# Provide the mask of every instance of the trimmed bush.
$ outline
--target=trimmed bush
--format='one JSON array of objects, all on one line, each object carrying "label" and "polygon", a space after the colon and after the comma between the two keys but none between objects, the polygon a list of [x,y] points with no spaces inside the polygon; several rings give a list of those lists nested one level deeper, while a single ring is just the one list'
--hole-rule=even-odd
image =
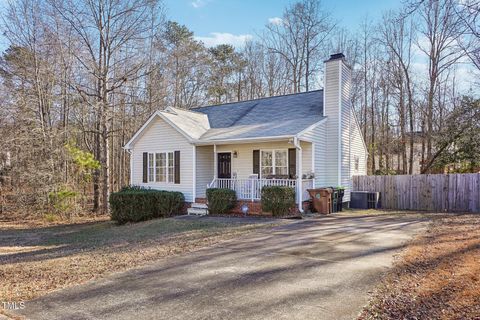
[{"label": "trimmed bush", "polygon": [[266,212],[271,212],[273,216],[279,216],[288,214],[291,208],[295,207],[295,192],[294,188],[281,186],[267,186],[262,188],[261,198],[262,206],[262,210]]},{"label": "trimmed bush", "polygon": [[208,188],[206,192],[207,199],[210,212],[216,214],[223,214],[234,208],[237,200],[235,191],[230,189],[218,188]]},{"label": "trimmed bush", "polygon": [[184,195],[180,192],[160,191],[156,193],[157,201],[157,207],[158,211],[162,217],[169,217],[181,211],[184,205],[185,200]]},{"label": "trimmed bush", "polygon": [[160,217],[168,217],[181,210],[184,205],[184,197],[182,193],[178,192],[165,191],[137,188],[128,188],[116,193],[112,193],[109,198],[111,213],[111,219],[120,224],[142,221]]}]

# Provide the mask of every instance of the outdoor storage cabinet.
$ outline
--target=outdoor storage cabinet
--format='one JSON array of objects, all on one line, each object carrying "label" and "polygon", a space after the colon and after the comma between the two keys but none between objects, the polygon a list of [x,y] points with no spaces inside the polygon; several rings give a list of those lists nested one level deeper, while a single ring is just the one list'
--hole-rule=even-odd
[{"label": "outdoor storage cabinet", "polygon": [[331,197],[333,190],[330,188],[321,188],[317,189],[309,189],[307,190],[309,193],[312,199],[315,210],[319,213],[324,214],[328,214],[332,212],[332,204]]}]

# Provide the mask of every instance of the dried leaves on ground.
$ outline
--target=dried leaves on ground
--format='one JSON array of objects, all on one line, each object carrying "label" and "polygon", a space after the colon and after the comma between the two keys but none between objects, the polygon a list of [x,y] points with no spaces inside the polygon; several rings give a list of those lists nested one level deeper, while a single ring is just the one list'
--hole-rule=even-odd
[{"label": "dried leaves on ground", "polygon": [[226,240],[259,228],[261,224],[232,223],[207,220],[185,220],[171,218],[160,219],[122,226],[118,226],[109,221],[95,222],[72,225],[38,226],[29,224],[23,228],[19,225],[0,225],[0,297],[0,301],[20,301],[29,300],[55,290],[84,282],[97,277],[139,266],[163,257],[188,252]]},{"label": "dried leaves on ground", "polygon": [[382,283],[374,294],[370,304],[363,312],[359,319],[480,319],[480,215],[448,215],[433,219],[426,232],[415,239],[400,256],[392,271],[387,274]]}]

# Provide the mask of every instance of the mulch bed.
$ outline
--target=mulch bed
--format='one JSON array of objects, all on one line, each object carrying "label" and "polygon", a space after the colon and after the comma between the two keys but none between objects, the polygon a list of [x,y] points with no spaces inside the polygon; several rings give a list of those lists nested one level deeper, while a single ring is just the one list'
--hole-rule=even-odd
[{"label": "mulch bed", "polygon": [[400,256],[391,272],[386,275],[381,284],[374,293],[370,303],[363,311],[358,319],[480,319],[480,215],[470,214],[466,215],[449,215],[438,218],[434,218],[427,231],[415,239]]}]

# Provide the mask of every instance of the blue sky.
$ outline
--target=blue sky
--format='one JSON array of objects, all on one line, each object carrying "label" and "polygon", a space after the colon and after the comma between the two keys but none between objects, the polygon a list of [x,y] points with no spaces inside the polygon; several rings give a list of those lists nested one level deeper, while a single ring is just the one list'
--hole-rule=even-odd
[{"label": "blue sky", "polygon": [[[193,31],[198,38],[208,44],[216,44],[222,42],[227,42],[239,46],[246,38],[253,37],[268,23],[269,19],[281,16],[284,9],[289,3],[296,2],[291,0],[165,0],[168,18],[185,25]],[[401,6],[401,0],[370,0],[366,1],[354,0],[337,1],[333,0],[322,0],[322,6],[332,13],[333,17],[338,20],[340,25],[354,32],[366,16],[373,19],[380,18],[384,10],[397,9]]]}]

